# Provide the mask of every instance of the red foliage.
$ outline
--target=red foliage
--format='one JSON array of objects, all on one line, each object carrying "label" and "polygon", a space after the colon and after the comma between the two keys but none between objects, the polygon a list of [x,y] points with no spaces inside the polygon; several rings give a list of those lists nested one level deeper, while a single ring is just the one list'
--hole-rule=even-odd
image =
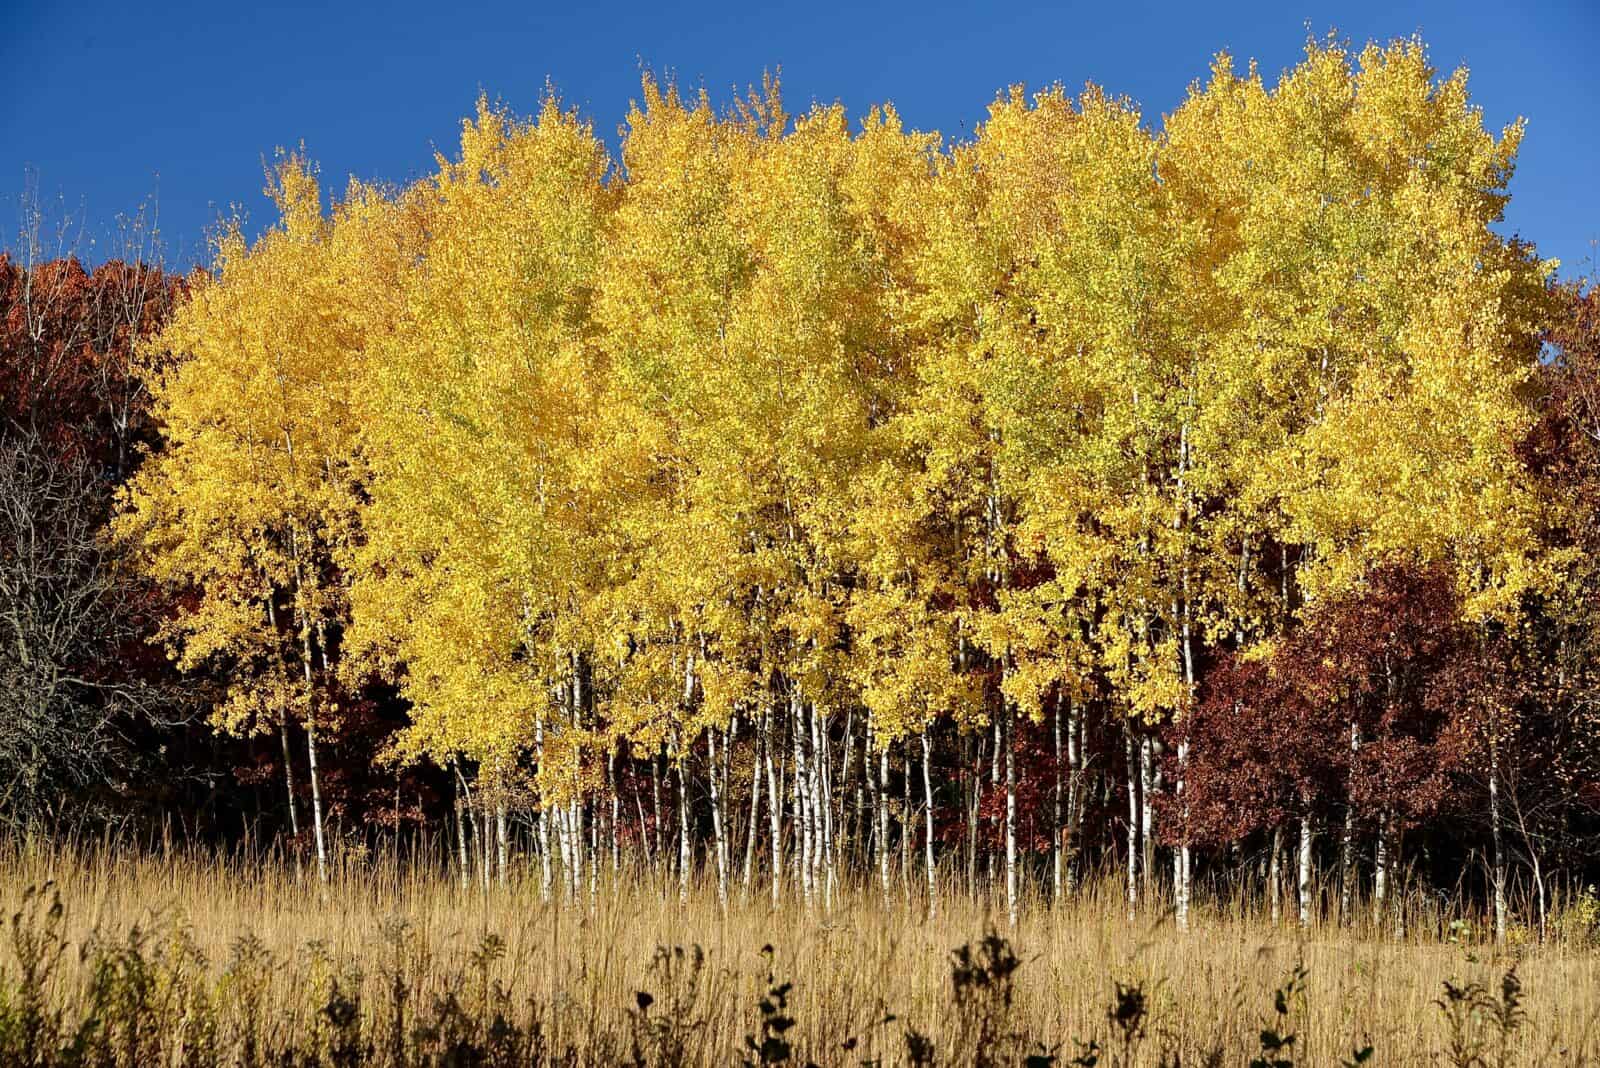
[{"label": "red foliage", "polygon": [[[1332,804],[1350,805],[1364,818],[1386,810],[1410,826],[1435,814],[1450,800],[1455,774],[1478,735],[1468,720],[1475,705],[1464,693],[1483,686],[1473,631],[1461,622],[1454,583],[1444,571],[1388,563],[1372,571],[1362,589],[1324,603],[1309,613],[1304,625],[1263,661],[1230,658],[1217,666],[1191,719],[1172,730],[1188,737],[1191,747],[1185,779],[1190,837],[1199,841],[1228,841]],[[1175,838],[1183,834],[1178,811],[1165,821]]]},{"label": "red foliage", "polygon": [[114,478],[124,477],[133,461],[134,447],[149,436],[146,395],[134,368],[135,347],[159,328],[184,284],[153,266],[112,261],[88,273],[76,258],[53,260],[27,268],[0,252],[0,437],[32,440],[57,459],[82,459]]}]

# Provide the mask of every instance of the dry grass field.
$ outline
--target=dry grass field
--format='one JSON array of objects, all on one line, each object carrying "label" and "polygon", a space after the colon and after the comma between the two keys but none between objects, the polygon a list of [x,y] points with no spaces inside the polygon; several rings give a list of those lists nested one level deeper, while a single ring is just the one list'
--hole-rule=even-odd
[{"label": "dry grass field", "polygon": [[[648,876],[602,880],[588,901],[543,903],[536,877],[490,889],[384,860],[345,863],[327,887],[291,864],[235,861],[181,850],[137,860],[110,849],[37,846],[0,849],[0,898],[10,922],[0,960],[0,1060],[42,1064],[513,1064],[962,1063],[1153,1064],[1343,1063],[1369,1045],[1371,1064],[1584,1064],[1600,1060],[1600,953],[1561,941],[1497,952],[1446,911],[1415,909],[1405,941],[1366,926],[1276,926],[1237,903],[1198,911],[1193,931],[1181,935],[1157,908],[1132,920],[1109,879],[1060,909],[1033,902],[1014,931],[985,903],[951,893],[929,919],[925,901],[850,887],[829,910],[737,900],[723,913],[710,887],[692,888],[687,903]],[[1522,988],[1520,1008],[1505,1005],[1502,980],[1511,968]],[[1295,1040],[1277,1051],[1263,1050],[1262,1030]],[[1276,997],[1299,968],[1303,971],[1278,1013]]]}]

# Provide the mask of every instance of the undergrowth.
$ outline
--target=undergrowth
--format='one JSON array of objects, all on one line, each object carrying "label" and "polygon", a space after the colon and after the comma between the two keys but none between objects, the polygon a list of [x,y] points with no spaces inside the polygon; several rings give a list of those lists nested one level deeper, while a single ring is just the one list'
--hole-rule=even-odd
[{"label": "undergrowth", "polygon": [[[813,1066],[833,1065],[1001,1068],[1127,1068],[1145,1064],[1179,1068],[1185,1061],[1177,1033],[1162,1024],[1150,980],[1107,975],[1104,1014],[1081,1035],[1044,1034],[1018,1011],[1015,978],[1028,965],[1008,939],[993,931],[952,951],[940,1020],[912,1020],[884,1010],[849,1032],[801,1043],[791,996],[800,982],[827,983],[829,976],[779,976],[773,946],[760,949],[765,972],[754,1004],[736,1004],[729,969],[715,967],[700,946],[658,946],[619,1025],[597,1017],[557,1040],[548,1025],[561,1006],[520,994],[501,975],[507,943],[487,933],[461,959],[442,965],[404,921],[388,924],[372,977],[358,960],[338,958],[321,943],[311,942],[296,959],[281,959],[250,933],[235,938],[225,958],[213,964],[183,925],[154,923],[69,941],[60,894],[48,885],[29,889],[8,922],[6,962],[0,972],[0,1065],[33,1068],[351,1068],[358,1065],[430,1068],[609,1065],[650,1068],[719,1064]],[[1528,1038],[1522,981],[1513,965],[1493,989],[1478,981],[1446,982],[1435,1004],[1439,1059],[1457,1068],[1508,1068],[1547,1061]],[[1308,1063],[1296,1020],[1314,993],[1313,975],[1296,960],[1254,1027],[1219,1028],[1214,1042],[1189,1042],[1189,1063],[1285,1068]],[[301,997],[297,1005],[270,1004],[265,995],[273,975],[292,968]],[[708,1024],[731,1011],[747,1023],[741,1046],[727,1049]],[[1339,1063],[1351,1068],[1406,1052],[1356,1044]],[[1562,1063],[1586,1064],[1585,1050],[1562,1050]],[[1229,1045],[1229,1035],[1253,1035],[1254,1043]]]}]

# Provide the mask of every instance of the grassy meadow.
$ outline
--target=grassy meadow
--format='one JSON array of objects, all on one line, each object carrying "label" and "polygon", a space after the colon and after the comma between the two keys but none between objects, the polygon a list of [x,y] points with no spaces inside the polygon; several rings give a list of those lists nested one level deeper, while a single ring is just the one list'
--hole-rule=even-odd
[{"label": "grassy meadow", "polygon": [[929,918],[925,897],[871,885],[843,887],[831,909],[738,895],[723,911],[711,885],[692,885],[687,897],[647,873],[602,876],[586,900],[544,902],[533,870],[503,886],[465,885],[439,868],[371,858],[346,860],[326,887],[294,862],[234,859],[179,848],[135,859],[125,850],[31,844],[0,850],[0,894],[10,923],[0,959],[0,1060],[7,1064],[865,1064],[1580,1064],[1596,1062],[1600,1016],[1600,953],[1570,938],[1495,950],[1450,903],[1413,899],[1405,939],[1365,918],[1352,924],[1276,925],[1242,901],[1209,903],[1186,936],[1157,907],[1130,919],[1115,880],[1098,880],[1061,908],[1034,900],[1011,931],[1002,905],[949,891]]}]

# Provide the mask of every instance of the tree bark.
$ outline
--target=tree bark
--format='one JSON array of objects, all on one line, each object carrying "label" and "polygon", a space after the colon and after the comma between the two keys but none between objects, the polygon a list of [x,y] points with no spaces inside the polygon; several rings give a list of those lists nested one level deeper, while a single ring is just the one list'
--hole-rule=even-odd
[{"label": "tree bark", "polygon": [[[1354,845],[1355,817],[1354,807],[1347,796],[1341,838],[1340,861],[1340,876],[1341,888],[1339,921],[1341,925],[1351,920],[1355,885],[1357,880]],[[1360,740],[1358,725],[1352,720],[1349,725],[1350,745],[1352,756],[1352,778],[1354,773],[1354,755],[1359,752]]]},{"label": "tree bark", "polygon": [[766,756],[766,730],[767,714],[764,710],[753,744],[752,776],[745,851],[742,874],[742,900],[747,899],[752,887],[756,844],[758,834],[763,775],[763,763]]},{"label": "tree bark", "polygon": [[495,806],[497,882],[502,888],[506,886],[508,876],[509,854],[508,817],[505,801],[499,801]]},{"label": "tree bark", "polygon": [[1300,831],[1298,875],[1299,920],[1302,927],[1309,927],[1312,917],[1311,886],[1312,876],[1313,840],[1312,817],[1308,805],[1301,818]]},{"label": "tree bark", "polygon": [[1374,853],[1373,914],[1374,924],[1381,929],[1384,921],[1385,906],[1388,892],[1390,833],[1390,815],[1383,811],[1379,816]]},{"label": "tree bark", "polygon": [[1017,847],[1016,778],[1015,770],[1014,737],[1016,720],[1015,709],[1007,702],[1005,714],[1005,752],[1004,756],[1006,797],[1006,874],[1008,917],[1009,926],[1014,930],[1018,922],[1019,894],[1019,881]]},{"label": "tree bark", "polygon": [[679,830],[678,870],[680,903],[687,903],[692,854],[689,830],[686,755],[679,751],[677,770]]},{"label": "tree bark", "polygon": [[720,774],[716,749],[716,732],[714,728],[707,731],[708,776],[717,879],[719,907],[725,913],[728,902],[728,855],[722,810],[722,790],[719,782]]},{"label": "tree bark", "polygon": [[1063,832],[1063,786],[1062,763],[1063,754],[1062,731],[1062,713],[1063,699],[1058,692],[1052,725],[1053,745],[1053,781],[1051,827],[1052,902],[1059,905],[1063,890]]},{"label": "tree bark", "polygon": [[1069,786],[1066,849],[1066,855],[1064,860],[1066,893],[1070,895],[1075,892],[1077,884],[1077,858],[1081,848],[1080,839],[1085,798],[1083,767],[1086,738],[1085,715],[1075,701],[1069,704],[1068,739]]},{"label": "tree bark", "polygon": [[1140,796],[1141,872],[1144,888],[1149,895],[1154,892],[1157,879],[1155,862],[1154,819],[1154,804],[1156,789],[1156,775],[1153,738],[1147,733],[1141,737],[1139,747],[1140,773]]},{"label": "tree bark", "polygon": [[784,867],[782,855],[782,816],[781,812],[783,797],[781,786],[773,760],[773,747],[771,743],[770,712],[763,720],[763,747],[765,755],[765,766],[768,783],[768,801],[771,878],[771,902],[774,907],[779,905]]},{"label": "tree bark", "polygon": [[938,913],[938,899],[933,835],[934,821],[933,792],[931,782],[932,747],[928,732],[925,726],[921,733],[922,757],[922,775],[924,795],[924,845],[926,880],[928,899],[928,916],[931,921]]},{"label": "tree bark", "polygon": [[1495,926],[1495,937],[1497,944],[1504,944],[1507,932],[1506,867],[1503,840],[1503,818],[1501,809],[1500,788],[1499,749],[1497,739],[1490,737],[1490,766],[1488,788],[1490,812],[1492,852],[1492,873]]},{"label": "tree bark", "polygon": [[1139,787],[1140,783],[1137,750],[1130,723],[1124,722],[1128,807],[1126,840],[1126,893],[1129,916],[1133,920],[1138,907],[1138,884],[1140,821]]},{"label": "tree bark", "polygon": [[1271,838],[1269,864],[1267,876],[1271,919],[1274,926],[1281,923],[1283,830],[1282,823],[1273,826]]},{"label": "tree bark", "polygon": [[294,789],[289,724],[286,712],[280,722],[280,732],[284,765],[284,777],[291,834],[296,839],[299,834],[299,823]]},{"label": "tree bark", "polygon": [[874,838],[876,849],[882,896],[887,907],[889,901],[890,887],[888,788],[888,777],[889,767],[887,746],[879,739],[878,772],[875,787],[877,826]]},{"label": "tree bark", "polygon": [[[1173,848],[1174,872],[1174,905],[1175,923],[1178,930],[1186,933],[1189,929],[1189,916],[1192,870],[1191,855],[1189,843],[1185,840],[1180,842]],[[1180,802],[1180,813],[1187,813],[1181,806],[1185,790],[1185,780],[1189,743],[1186,737],[1178,742],[1178,761],[1179,771],[1174,793]]]}]

